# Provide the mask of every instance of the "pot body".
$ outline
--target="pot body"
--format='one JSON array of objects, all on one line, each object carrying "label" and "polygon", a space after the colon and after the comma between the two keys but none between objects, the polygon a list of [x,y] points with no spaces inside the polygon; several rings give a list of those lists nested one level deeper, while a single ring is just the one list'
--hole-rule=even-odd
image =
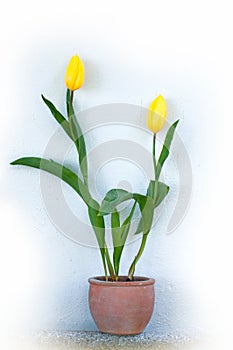
[{"label": "pot body", "polygon": [[141,333],[149,322],[153,311],[155,298],[154,293],[154,286],[155,280],[153,279],[142,277],[134,277],[134,281],[127,281],[125,276],[120,277],[118,282],[105,281],[105,277],[97,277],[89,278],[90,287],[89,290],[89,305],[92,316],[99,330],[104,333],[108,333],[120,335],[133,335]]}]

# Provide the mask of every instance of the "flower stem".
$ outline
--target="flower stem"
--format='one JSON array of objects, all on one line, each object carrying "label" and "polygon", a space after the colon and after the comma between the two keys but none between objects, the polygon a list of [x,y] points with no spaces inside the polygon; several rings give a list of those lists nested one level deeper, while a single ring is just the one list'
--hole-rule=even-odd
[{"label": "flower stem", "polygon": [[105,252],[106,261],[108,266],[109,271],[111,279],[113,280],[111,281],[115,281],[116,277],[115,276],[114,270],[111,262],[108,250],[106,242],[105,242],[104,246]]},{"label": "flower stem", "polygon": [[70,110],[71,110],[73,102],[74,92],[75,91],[70,90]]},{"label": "flower stem", "polygon": [[153,155],[153,159],[154,171],[154,175],[156,179],[156,157],[155,153],[156,145],[156,133],[154,133],[153,136],[153,152],[152,150]]},{"label": "flower stem", "polygon": [[76,138],[73,130],[72,123],[72,113],[73,109],[72,107],[73,105],[74,91],[70,90],[70,98],[69,107],[68,116],[70,128],[71,135],[74,142],[76,142]]},{"label": "flower stem", "polygon": [[156,151],[155,153],[156,147],[156,133],[154,133],[153,138],[153,147],[152,154],[154,169],[154,177],[155,181],[154,186],[154,191],[153,196],[155,202],[157,195],[158,182],[157,173],[156,156]]},{"label": "flower stem", "polygon": [[134,260],[131,265],[128,273],[128,278],[131,280],[133,280],[133,276],[135,271],[135,267],[143,252],[145,247],[148,234],[143,234],[143,235],[140,247],[138,252],[134,259]]},{"label": "flower stem", "polygon": [[108,281],[108,273],[106,263],[105,252],[105,248],[100,248],[101,255],[104,269],[105,276],[105,280]]}]

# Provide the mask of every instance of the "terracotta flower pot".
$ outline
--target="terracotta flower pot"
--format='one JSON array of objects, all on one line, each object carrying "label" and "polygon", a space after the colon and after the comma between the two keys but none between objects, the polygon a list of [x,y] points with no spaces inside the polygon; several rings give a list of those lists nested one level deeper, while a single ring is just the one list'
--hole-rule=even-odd
[{"label": "terracotta flower pot", "polygon": [[134,335],[142,332],[150,320],[154,306],[154,286],[155,280],[153,279],[142,277],[134,277],[134,281],[127,281],[127,277],[124,276],[120,277],[118,282],[105,281],[105,277],[97,277],[89,278],[90,287],[89,290],[89,305],[92,316],[99,330],[104,333],[108,333],[120,335]]}]

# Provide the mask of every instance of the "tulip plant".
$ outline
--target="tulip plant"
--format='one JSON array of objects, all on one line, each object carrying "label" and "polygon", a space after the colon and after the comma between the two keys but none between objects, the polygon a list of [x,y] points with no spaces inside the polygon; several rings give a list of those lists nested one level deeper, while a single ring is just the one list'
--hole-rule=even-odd
[{"label": "tulip plant", "polygon": [[[73,107],[74,91],[79,89],[83,85],[84,79],[84,64],[77,55],[72,57],[67,67],[65,78],[67,89],[66,99],[67,117],[63,116],[52,103],[42,95],[42,99],[49,109],[54,118],[60,125],[68,136],[74,143],[77,150],[78,160],[81,176],[74,172],[70,169],[52,160],[36,157],[25,157],[17,159],[10,164],[15,165],[23,165],[43,170],[58,177],[72,187],[85,203],[87,207],[89,218],[98,243],[102,260],[106,280],[114,281],[118,281],[121,257],[129,232],[136,206],[140,208],[140,219],[135,234],[142,234],[141,243],[128,271],[128,279],[133,281],[136,265],[144,250],[148,236],[152,226],[153,216],[155,208],[159,206],[166,196],[169,190],[168,186],[159,180],[162,168],[169,154],[169,151],[175,130],[179,120],[172,124],[168,130],[161,152],[157,160],[156,157],[156,135],[165,125],[167,112],[166,103],[163,97],[160,95],[152,102],[148,109],[147,122],[148,128],[152,131],[153,135],[152,159],[154,170],[154,178],[150,180],[146,194],[132,193],[122,189],[112,189],[108,191],[101,203],[97,202],[90,193],[88,179],[88,164],[85,140]],[[105,235],[105,215],[111,215],[111,227],[113,246],[113,255],[111,258],[109,249],[106,244]],[[117,207],[124,201],[130,201],[130,212],[126,218],[122,220],[122,214]]]}]

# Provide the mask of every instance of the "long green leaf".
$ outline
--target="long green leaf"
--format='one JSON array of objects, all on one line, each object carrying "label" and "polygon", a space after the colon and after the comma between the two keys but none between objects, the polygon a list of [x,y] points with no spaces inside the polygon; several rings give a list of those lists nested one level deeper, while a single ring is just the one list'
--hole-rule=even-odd
[{"label": "long green leaf", "polygon": [[99,205],[96,201],[96,207],[97,205],[98,209],[94,209],[93,207],[88,207],[88,212],[90,220],[91,223],[97,239],[98,244],[100,249],[103,262],[103,263],[105,267],[106,261],[107,263],[109,272],[112,279],[113,281],[115,278],[115,276],[112,264],[111,263],[108,250],[105,241],[105,226],[104,217],[98,215],[99,211]]},{"label": "long green leaf", "polygon": [[[169,186],[161,182],[158,182],[157,191],[157,193],[154,204],[154,208],[155,208],[160,205],[160,204],[166,196],[169,191]],[[153,198],[155,182],[154,180],[151,180],[149,184],[147,192],[147,196],[149,196]]]},{"label": "long green leaf", "polygon": [[119,272],[120,261],[124,247],[130,228],[131,222],[134,212],[136,205],[136,200],[128,216],[124,221],[122,225],[120,225],[120,216],[119,212],[115,209],[112,213],[111,216],[111,220],[112,236],[114,248],[113,257],[114,268],[116,273],[116,276],[118,276]]},{"label": "long green leaf", "polygon": [[115,208],[120,204],[125,201],[132,199],[134,194],[122,189],[112,189],[108,191],[101,204],[100,209],[100,214],[98,215],[105,215],[109,214],[114,211]]},{"label": "long green leaf", "polygon": [[[105,248],[105,226],[104,219],[103,217],[98,215],[99,212],[98,209],[88,206],[88,212],[90,220],[91,223],[94,231],[95,232],[99,247],[101,248]],[[98,203],[96,203],[96,207],[98,208]]]},{"label": "long green leaf", "polygon": [[145,196],[140,195],[139,197],[138,194],[136,198],[135,198],[139,205],[139,207],[141,211],[142,218],[142,222],[143,230],[142,229],[143,234],[148,234],[150,231],[152,225],[154,210],[154,203],[153,198]]},{"label": "long green leaf", "polygon": [[120,215],[116,208],[111,214],[111,224],[112,234],[113,246],[116,247],[120,245],[120,235],[121,237],[120,230]]},{"label": "long green leaf", "polygon": [[[161,182],[158,182],[156,199],[154,202],[154,209],[159,206],[166,196],[169,191],[169,186]],[[147,196],[149,196],[154,199],[153,197],[154,195],[154,189],[155,181],[153,180],[151,180],[148,187],[147,192]],[[142,232],[143,230],[143,224],[142,217],[140,220],[137,228],[135,234],[138,234]]]},{"label": "long green leaf", "polygon": [[152,224],[151,213],[153,210],[153,200],[151,197],[142,195],[137,193],[132,193],[125,190],[119,189],[113,189],[109,191],[108,192],[102,202],[100,207],[100,211],[99,215],[106,215],[112,213],[119,204],[128,200],[133,199],[139,204],[139,206],[142,216],[143,233],[148,233],[150,229]]},{"label": "long green leaf", "polygon": [[112,278],[114,274],[114,272],[106,250],[105,239],[105,224],[104,219],[103,217],[98,215],[99,211],[99,206],[97,202],[96,205],[98,209],[96,209],[92,207],[88,207],[88,212],[89,218],[97,240],[99,246],[103,264],[105,272],[106,279],[108,279],[108,275],[106,267],[106,261],[107,263],[109,272]]},{"label": "long green leaf", "polygon": [[45,103],[49,109],[56,120],[62,127],[69,137],[72,139],[72,137],[70,131],[70,127],[68,122],[64,117],[56,108],[53,104],[52,102],[47,99],[42,95],[41,96],[42,98]]},{"label": "long green leaf", "polygon": [[125,220],[121,226],[121,244],[124,245],[128,235],[131,223],[132,218],[136,207],[137,202],[135,201],[130,212],[128,216]]},{"label": "long green leaf", "polygon": [[72,103],[70,103],[70,92],[67,88],[66,103],[68,113],[70,128],[70,130],[72,137],[77,149],[79,157],[79,163],[80,167],[83,177],[85,183],[87,184],[88,180],[88,171],[87,156],[85,140],[81,128],[75,115],[74,109],[72,105]]},{"label": "long green leaf", "polygon": [[106,243],[105,246],[105,256],[109,271],[112,281],[115,281],[116,280],[116,276],[114,271],[113,266],[111,262],[111,261],[108,249]]},{"label": "long green leaf", "polygon": [[120,216],[119,212],[116,209],[112,212],[111,217],[111,228],[113,244],[114,248],[113,255],[113,259],[114,269],[116,274],[116,278],[118,278],[119,271],[120,255],[121,237]]},{"label": "long green leaf", "polygon": [[168,157],[171,144],[174,134],[176,128],[179,121],[180,120],[177,120],[171,125],[167,132],[165,139],[164,144],[161,151],[158,161],[156,169],[156,176],[157,180],[158,180],[164,163],[167,158]]},{"label": "long green leaf", "polygon": [[23,165],[43,170],[61,179],[74,189],[81,197],[88,206],[88,211],[89,217],[99,245],[104,266],[106,271],[105,254],[105,229],[104,218],[98,215],[99,211],[99,205],[91,196],[86,186],[78,176],[68,168],[52,160],[48,160],[43,158],[35,157],[24,157],[11,162],[11,165]]},{"label": "long green leaf", "polygon": [[84,201],[89,207],[97,208],[97,202],[95,202],[89,192],[88,188],[78,176],[68,168],[52,160],[48,160],[43,158],[35,157],[23,157],[12,162],[11,165],[23,165],[43,170],[61,179],[74,189],[81,197]]}]

